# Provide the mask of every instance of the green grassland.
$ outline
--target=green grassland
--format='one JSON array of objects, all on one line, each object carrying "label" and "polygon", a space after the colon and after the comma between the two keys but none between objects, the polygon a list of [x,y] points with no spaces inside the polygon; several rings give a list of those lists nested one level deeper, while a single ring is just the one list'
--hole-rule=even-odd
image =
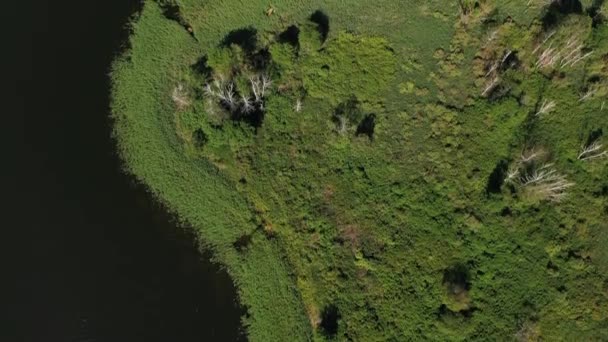
[{"label": "green grassland", "polygon": [[127,170],[147,186],[154,195],[197,233],[203,246],[213,250],[217,261],[224,265],[238,286],[240,303],[248,310],[243,320],[250,341],[346,340],[359,341],[486,341],[608,341],[608,156],[608,5],[602,1],[394,0],[358,1],[258,1],[148,0],[133,22],[129,50],[116,61],[112,72],[115,137]]}]

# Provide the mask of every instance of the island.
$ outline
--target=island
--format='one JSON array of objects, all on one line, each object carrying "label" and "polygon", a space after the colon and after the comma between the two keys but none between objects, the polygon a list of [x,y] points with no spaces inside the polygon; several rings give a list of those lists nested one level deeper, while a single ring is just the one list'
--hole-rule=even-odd
[{"label": "island", "polygon": [[200,242],[229,273],[238,289],[238,300],[247,312],[242,319],[249,341],[608,341],[608,100],[608,4],[601,0],[488,0],[262,1],[146,0],[142,10],[133,18],[128,46],[111,68],[114,138],[126,171],[142,183],[185,226],[193,228]]}]

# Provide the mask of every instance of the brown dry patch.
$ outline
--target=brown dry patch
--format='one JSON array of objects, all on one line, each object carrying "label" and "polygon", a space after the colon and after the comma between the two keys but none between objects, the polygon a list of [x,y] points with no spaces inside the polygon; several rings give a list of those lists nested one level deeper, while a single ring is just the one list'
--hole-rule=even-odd
[{"label": "brown dry patch", "polygon": [[320,310],[319,309],[316,305],[312,304],[306,304],[306,312],[309,319],[310,323],[314,330],[316,330],[319,326],[322,321],[321,316]]},{"label": "brown dry patch", "polygon": [[309,238],[307,242],[308,247],[313,249],[317,249],[320,247],[321,237],[320,233],[319,232],[315,232],[311,234],[310,234]]},{"label": "brown dry patch", "polygon": [[335,193],[335,188],[333,185],[329,184],[330,185],[326,185],[323,191],[323,197],[326,202],[330,202],[332,200],[333,196]]},{"label": "brown dry patch", "polygon": [[353,224],[351,224],[339,228],[339,235],[338,239],[346,245],[350,246],[353,251],[359,248],[361,240],[362,233],[359,227]]},{"label": "brown dry patch", "polygon": [[272,223],[267,218],[263,218],[262,221],[261,226],[263,229],[264,234],[269,238],[271,238],[275,237],[277,233]]},{"label": "brown dry patch", "polygon": [[356,274],[355,274],[358,280],[363,280],[367,275],[369,271],[369,270],[363,267],[357,267],[356,272]]},{"label": "brown dry patch", "polygon": [[289,147],[289,154],[292,159],[292,160],[296,158],[299,154],[298,147],[294,145],[293,145]]},{"label": "brown dry patch", "polygon": [[494,7],[489,1],[484,0],[480,0],[472,2],[468,1],[463,1],[459,1],[460,7],[460,19],[459,23],[465,27],[469,25],[474,24],[481,22],[493,11]]}]

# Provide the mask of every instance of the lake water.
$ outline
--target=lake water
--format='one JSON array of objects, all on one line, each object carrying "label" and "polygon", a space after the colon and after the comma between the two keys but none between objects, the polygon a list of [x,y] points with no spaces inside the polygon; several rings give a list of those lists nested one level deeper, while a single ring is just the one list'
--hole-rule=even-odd
[{"label": "lake water", "polygon": [[141,7],[137,0],[24,0],[3,5],[3,25],[7,25],[8,45],[4,43],[3,56],[8,57],[3,78],[10,81],[3,114],[3,137],[12,140],[4,146],[3,170],[8,171],[3,189],[6,201],[2,237],[2,257],[0,341],[131,341],[242,341],[240,318],[243,312],[236,302],[236,294],[230,278],[209,260],[209,256],[199,254],[191,236],[173,224],[171,218],[148,197],[144,190],[123,174],[110,137],[110,123],[108,117],[108,72],[110,64],[125,39],[127,18]]}]

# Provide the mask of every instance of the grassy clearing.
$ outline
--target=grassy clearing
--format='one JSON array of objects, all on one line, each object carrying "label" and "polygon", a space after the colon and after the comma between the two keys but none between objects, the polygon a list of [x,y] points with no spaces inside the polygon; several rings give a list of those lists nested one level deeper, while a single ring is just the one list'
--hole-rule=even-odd
[{"label": "grassy clearing", "polygon": [[244,319],[251,341],[313,340],[537,340],[608,339],[608,289],[606,243],[608,204],[607,138],[608,34],[604,4],[582,2],[580,9],[566,1],[548,5],[515,1],[407,1],[362,1],[347,5],[337,1],[259,2],[181,0],[176,2],[149,1],[133,25],[132,49],[116,63],[113,71],[115,136],[129,170],[197,232],[235,279],[248,314]]}]

